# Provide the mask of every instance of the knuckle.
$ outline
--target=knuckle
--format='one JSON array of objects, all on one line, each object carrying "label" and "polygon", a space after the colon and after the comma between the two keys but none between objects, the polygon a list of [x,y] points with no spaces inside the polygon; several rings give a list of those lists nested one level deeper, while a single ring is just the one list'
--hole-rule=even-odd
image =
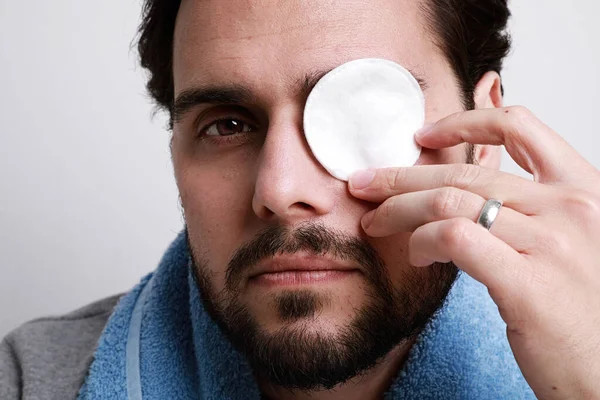
[{"label": "knuckle", "polygon": [[447,117],[446,118],[450,120],[458,126],[462,125],[464,122],[469,120],[470,116],[466,113],[463,111],[459,111],[451,114]]},{"label": "knuckle", "polygon": [[457,166],[455,170],[449,173],[448,182],[450,185],[464,190],[468,190],[477,182],[480,177],[481,172],[481,168],[477,166],[470,164],[462,164]]},{"label": "knuckle", "polygon": [[531,119],[533,115],[532,111],[527,108],[527,107],[519,105],[510,106],[505,108],[505,114],[513,120],[520,121]]},{"label": "knuckle", "polygon": [[434,219],[438,220],[456,216],[456,214],[459,209],[462,202],[462,192],[456,188],[446,187],[439,190],[434,194],[432,208],[432,212]]},{"label": "knuckle", "polygon": [[553,231],[546,234],[544,240],[549,254],[560,255],[567,255],[571,254],[573,246],[571,240],[568,235],[562,232],[557,231]]},{"label": "knuckle", "polygon": [[600,198],[590,193],[583,191],[571,191],[564,197],[562,207],[567,215],[573,216],[580,221],[587,222],[594,221],[600,218]]},{"label": "knuckle", "polygon": [[526,126],[533,120],[535,120],[535,115],[527,107],[516,105],[505,108],[505,114],[508,119],[508,134],[513,136],[517,136],[521,132],[525,132],[521,127]]},{"label": "knuckle", "polygon": [[389,174],[386,174],[387,180],[387,184],[391,189],[395,189],[401,187],[402,184],[405,180],[405,172],[403,168],[397,168],[392,171],[391,170]]},{"label": "knuckle", "polygon": [[460,247],[466,244],[469,240],[469,221],[461,218],[455,218],[457,219],[450,220],[445,224],[441,230],[440,239],[441,243],[448,248]]},{"label": "knuckle", "polygon": [[384,219],[388,219],[393,216],[394,213],[396,208],[396,197],[392,197],[388,199],[380,206],[378,213],[380,217]]}]

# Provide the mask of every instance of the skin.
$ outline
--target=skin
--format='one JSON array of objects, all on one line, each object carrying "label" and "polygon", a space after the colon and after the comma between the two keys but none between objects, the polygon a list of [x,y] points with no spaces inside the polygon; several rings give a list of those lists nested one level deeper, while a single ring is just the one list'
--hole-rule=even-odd
[{"label": "skin", "polygon": [[[266,227],[273,224],[292,226],[308,221],[317,221],[353,236],[367,237],[389,265],[400,266],[387,272],[399,286],[411,274],[427,274],[427,268],[413,267],[451,260],[470,275],[487,285],[509,327],[509,339],[526,379],[541,398],[570,398],[595,393],[593,370],[598,371],[598,343],[600,275],[589,238],[594,236],[600,203],[590,189],[600,181],[599,173],[577,155],[566,143],[522,108],[503,112],[498,74],[488,72],[478,84],[475,99],[478,111],[462,113],[460,93],[452,71],[425,28],[416,2],[389,0],[327,2],[311,0],[301,2],[223,0],[182,1],[175,31],[173,69],[176,98],[188,89],[210,85],[243,84],[255,97],[244,105],[244,111],[205,104],[195,106],[175,120],[171,147],[174,168],[193,252],[208,260],[211,282],[217,290],[224,288],[226,264],[236,249]],[[349,184],[331,177],[313,157],[302,134],[302,113],[306,94],[297,83],[316,71],[326,71],[354,58],[377,57],[397,61],[426,79],[426,122],[441,121],[421,141],[425,148],[416,168],[379,170],[371,184],[359,190],[360,175]],[[379,399],[403,362],[412,342],[399,345],[375,368],[359,380],[353,380],[330,391],[310,392],[310,399]],[[326,289],[334,300],[311,328],[334,332],[346,323],[365,300],[359,276],[331,283]],[[196,138],[197,125],[228,116],[258,127],[254,135]],[[243,298],[266,329],[275,332],[281,324],[268,304],[269,294],[249,287]],[[488,197],[503,199],[506,204],[490,232],[473,223]],[[534,173],[535,183],[498,172],[502,143],[521,166]],[[308,398],[308,393],[290,392],[259,381],[262,390],[273,399]],[[447,165],[465,162],[465,142],[477,144],[477,167],[467,168]],[[552,164],[569,159],[569,166]],[[578,190],[558,191],[566,185]]]},{"label": "skin", "polygon": [[[523,374],[539,399],[600,399],[600,271],[598,263],[599,252],[595,240],[600,232],[600,172],[585,160],[555,132],[541,122],[525,107],[512,107],[473,111],[451,115],[424,130],[416,139],[423,145],[433,149],[444,148],[462,143],[504,145],[511,156],[521,167],[533,175],[533,181],[479,166],[426,166],[408,169],[387,169],[360,172],[350,181],[350,189],[356,197],[382,202],[379,208],[363,216],[362,225],[369,235],[376,237],[389,235],[399,231],[413,231],[409,244],[411,264],[425,267],[436,261],[453,260],[459,268],[486,285],[506,324],[509,342]],[[489,231],[473,222],[488,198],[503,199],[504,205]]]}]

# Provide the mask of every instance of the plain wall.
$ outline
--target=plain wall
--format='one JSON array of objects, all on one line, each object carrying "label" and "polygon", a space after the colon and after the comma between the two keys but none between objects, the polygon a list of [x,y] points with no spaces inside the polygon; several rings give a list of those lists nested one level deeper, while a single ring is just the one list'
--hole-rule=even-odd
[{"label": "plain wall", "polygon": [[[151,118],[152,106],[144,90],[144,73],[137,65],[137,54],[131,46],[139,20],[141,0],[84,1],[66,0],[0,1],[0,337],[16,326],[35,317],[63,313],[105,296],[128,290],[144,275],[155,268],[167,246],[183,226],[168,148],[169,133],[165,129],[165,116]],[[598,73],[600,66],[600,25],[597,21],[600,5],[597,0],[529,0],[512,2],[514,50],[507,61],[504,74],[505,104],[524,104],[563,136],[593,164],[600,167],[597,150],[600,132],[595,119],[600,105],[600,87]],[[503,170],[526,176],[505,153]]]}]

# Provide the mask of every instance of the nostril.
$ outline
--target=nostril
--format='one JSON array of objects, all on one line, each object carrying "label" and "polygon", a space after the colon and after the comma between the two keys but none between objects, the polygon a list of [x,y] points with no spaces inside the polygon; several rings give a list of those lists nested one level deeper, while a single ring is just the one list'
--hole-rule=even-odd
[{"label": "nostril", "polygon": [[297,205],[304,210],[310,210],[314,208],[310,205],[306,203],[302,202],[298,202]]},{"label": "nostril", "polygon": [[300,217],[304,218],[309,215],[315,213],[316,209],[308,203],[302,202],[295,202],[284,210],[277,211],[268,207],[260,207],[260,211],[256,214],[262,219],[269,220],[273,218],[296,218]]}]

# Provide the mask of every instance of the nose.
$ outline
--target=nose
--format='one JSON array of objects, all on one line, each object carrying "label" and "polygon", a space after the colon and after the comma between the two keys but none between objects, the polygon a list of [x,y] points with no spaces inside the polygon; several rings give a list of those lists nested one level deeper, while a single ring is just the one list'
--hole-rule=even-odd
[{"label": "nose", "polygon": [[254,213],[264,221],[291,224],[313,219],[331,212],[335,204],[337,191],[345,190],[345,185],[328,174],[313,156],[302,131],[301,116],[292,110],[271,121],[261,152],[252,203]]}]

